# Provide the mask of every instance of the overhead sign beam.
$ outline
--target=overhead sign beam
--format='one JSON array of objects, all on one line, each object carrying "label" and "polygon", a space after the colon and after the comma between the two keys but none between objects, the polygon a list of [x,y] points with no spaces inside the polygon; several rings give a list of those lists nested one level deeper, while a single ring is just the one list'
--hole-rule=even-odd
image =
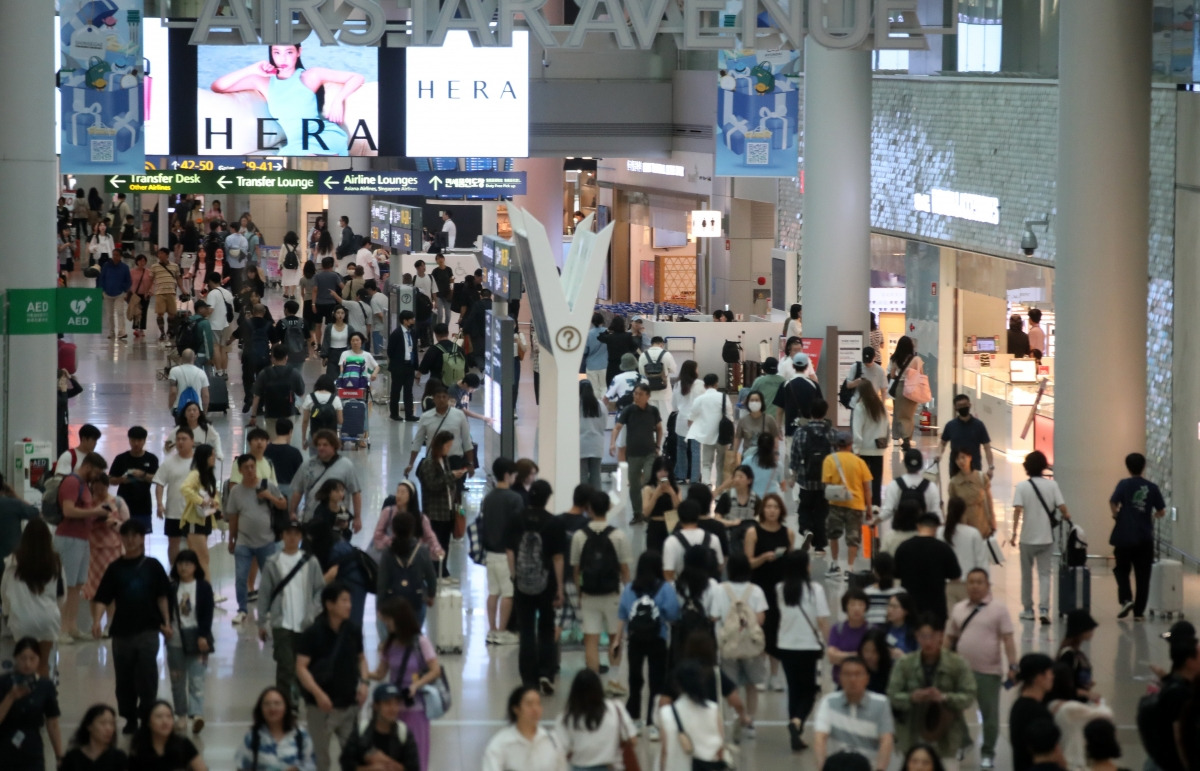
[{"label": "overhead sign beam", "polygon": [[262,194],[337,194],[438,196],[496,198],[526,194],[526,172],[431,172],[409,171],[250,171],[246,170],[178,171],[163,170],[140,175],[119,175],[106,177],[105,190],[110,193],[179,194],[211,193]]}]

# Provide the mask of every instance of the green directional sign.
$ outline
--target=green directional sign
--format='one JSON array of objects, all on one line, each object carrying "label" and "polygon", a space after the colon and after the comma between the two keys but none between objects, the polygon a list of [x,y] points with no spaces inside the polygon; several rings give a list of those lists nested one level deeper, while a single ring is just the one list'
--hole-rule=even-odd
[{"label": "green directional sign", "polygon": [[318,192],[318,173],[299,171],[268,171],[227,170],[223,171],[160,171],[136,175],[119,175],[106,177],[105,188],[111,193],[182,194],[188,193],[301,194]]}]

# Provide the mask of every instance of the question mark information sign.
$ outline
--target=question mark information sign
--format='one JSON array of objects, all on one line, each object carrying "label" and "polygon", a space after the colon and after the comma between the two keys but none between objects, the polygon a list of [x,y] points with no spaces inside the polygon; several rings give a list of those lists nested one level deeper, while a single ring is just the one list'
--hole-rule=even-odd
[{"label": "question mark information sign", "polygon": [[102,302],[100,289],[88,288],[49,288],[45,289],[8,289],[8,330],[10,335],[67,334],[100,334],[102,325]]}]

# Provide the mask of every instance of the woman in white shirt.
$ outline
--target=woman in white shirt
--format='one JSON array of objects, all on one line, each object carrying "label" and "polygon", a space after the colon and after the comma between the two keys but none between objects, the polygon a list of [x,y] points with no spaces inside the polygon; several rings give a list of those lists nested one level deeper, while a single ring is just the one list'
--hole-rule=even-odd
[{"label": "woman in white shirt", "polygon": [[97,225],[89,242],[88,249],[90,260],[90,264],[94,265],[98,262],[102,261],[105,257],[111,258],[114,254],[114,242],[112,236],[107,233],[107,226],[105,222],[101,221]]},{"label": "woman in white shirt", "polygon": [[[724,461],[725,447],[718,443],[720,419],[724,416],[732,418],[732,402],[727,395],[717,390],[719,376],[710,373],[704,377],[704,392],[693,401],[690,415],[691,424],[687,432],[687,440],[699,442],[700,448],[700,468],[699,479],[703,484],[720,485],[724,480]],[[697,475],[694,469],[691,475],[694,481]],[[715,463],[715,479],[713,468]]]},{"label": "woman in white shirt", "polygon": [[177,426],[191,428],[195,445],[207,444],[211,446],[218,461],[223,461],[224,458],[220,436],[212,425],[208,422],[206,417],[197,403],[191,402],[185,408],[183,412],[177,419]]},{"label": "woman in white shirt", "polygon": [[483,757],[481,771],[564,771],[568,768],[565,755],[559,742],[552,733],[540,725],[543,714],[543,709],[540,694],[535,686],[523,685],[516,688],[508,698],[506,712],[510,724],[496,733],[488,743]]},{"label": "woman in white shirt", "polygon": [[783,579],[775,588],[780,615],[777,643],[778,655],[787,681],[789,728],[792,750],[796,753],[808,748],[802,737],[804,725],[814,705],[818,686],[816,667],[823,653],[823,640],[828,639],[830,613],[824,588],[813,584],[810,579],[808,551],[798,550],[786,554],[783,564]]},{"label": "woman in white shirt", "polygon": [[616,700],[605,698],[604,687],[598,674],[586,668],[578,673],[572,683],[565,708],[555,726],[555,734],[567,757],[572,771],[587,771],[591,769],[619,767],[622,760],[622,745],[628,743],[635,744],[637,730],[625,707]]},{"label": "woman in white shirt", "polygon": [[350,345],[349,338],[356,330],[346,322],[346,310],[342,305],[334,306],[332,324],[326,324],[322,336],[323,340],[320,353],[325,365],[325,373],[333,378],[337,378],[340,373],[339,364],[342,353],[349,349]]},{"label": "woman in white shirt", "polygon": [[[16,640],[29,637],[38,641],[40,659],[38,666],[39,676],[48,677],[50,673],[50,655],[61,630],[61,615],[60,604],[65,596],[66,584],[62,561],[54,550],[51,533],[46,522],[38,517],[30,520],[22,532],[17,548],[6,560],[0,588],[7,628]],[[75,641],[64,635],[63,642],[69,644]]]},{"label": "woman in white shirt", "polygon": [[663,733],[661,771],[692,771],[694,760],[716,763],[724,759],[724,728],[719,705],[708,698],[710,690],[709,680],[711,674],[705,671],[698,662],[689,660],[682,663],[675,669],[673,676],[681,694],[675,701],[660,708],[656,721]]},{"label": "woman in white shirt", "polygon": [[[1020,542],[1021,592],[1023,611],[1019,617],[1023,620],[1034,620],[1032,572],[1034,563],[1037,563],[1039,591],[1039,616],[1042,624],[1051,624],[1049,613],[1051,577],[1054,545],[1054,524],[1060,517],[1071,519],[1057,482],[1042,477],[1049,464],[1043,453],[1035,450],[1026,456],[1022,466],[1030,478],[1016,485],[1013,497],[1013,520],[1011,545],[1017,545],[1018,533]],[[1024,528],[1020,527],[1023,515],[1025,520]]]},{"label": "woman in white shirt", "polygon": [[872,484],[872,500],[881,501],[881,482],[884,476],[884,453],[889,452],[891,443],[888,437],[888,422],[885,408],[874,385],[863,377],[856,389],[858,399],[852,406],[852,451],[865,462],[873,477]]},{"label": "woman in white shirt", "polygon": [[802,337],[802,325],[801,320],[802,306],[799,304],[791,304],[789,311],[789,318],[785,325],[784,338],[798,337]]},{"label": "woman in white shirt", "polygon": [[947,607],[952,609],[956,603],[967,597],[965,580],[969,572],[976,569],[988,570],[990,566],[990,556],[985,540],[976,528],[962,521],[966,510],[966,501],[957,497],[951,497],[947,503],[945,526],[939,528],[937,537],[942,538],[954,549],[961,571],[961,578],[948,581],[946,587]]},{"label": "woman in white shirt", "polygon": [[700,453],[700,444],[687,438],[688,431],[691,421],[691,412],[693,403],[698,396],[704,393],[705,388],[698,375],[698,364],[693,360],[685,360],[681,366],[679,378],[673,387],[672,402],[675,407],[676,420],[675,427],[678,448],[676,457],[675,478],[686,484],[699,479]]}]

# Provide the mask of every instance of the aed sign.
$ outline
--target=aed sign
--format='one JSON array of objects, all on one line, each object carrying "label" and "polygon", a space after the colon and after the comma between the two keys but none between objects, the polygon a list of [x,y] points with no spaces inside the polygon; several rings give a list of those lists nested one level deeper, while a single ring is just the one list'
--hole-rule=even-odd
[{"label": "aed sign", "polygon": [[45,289],[8,289],[8,333],[12,335],[65,334],[97,334],[101,333],[102,317],[101,290],[88,288],[49,288]]},{"label": "aed sign", "polygon": [[467,31],[451,31],[440,48],[415,48],[408,51],[406,58],[406,154],[410,157],[528,157],[529,76],[528,71],[528,32],[514,32],[512,47],[474,47]]}]

